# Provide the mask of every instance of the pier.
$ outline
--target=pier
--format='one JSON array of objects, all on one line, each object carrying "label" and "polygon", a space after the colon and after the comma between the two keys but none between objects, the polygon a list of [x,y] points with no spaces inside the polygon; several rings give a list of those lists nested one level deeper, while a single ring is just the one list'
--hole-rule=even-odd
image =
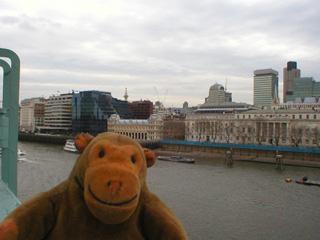
[{"label": "pier", "polygon": [[277,153],[276,157],[276,161],[275,162],[276,166],[276,170],[284,170],[283,157],[282,155],[278,155]]},{"label": "pier", "polygon": [[233,158],[232,151],[227,151],[226,153],[226,157],[225,161],[228,167],[229,165],[230,167],[233,166],[234,160],[233,162]]}]

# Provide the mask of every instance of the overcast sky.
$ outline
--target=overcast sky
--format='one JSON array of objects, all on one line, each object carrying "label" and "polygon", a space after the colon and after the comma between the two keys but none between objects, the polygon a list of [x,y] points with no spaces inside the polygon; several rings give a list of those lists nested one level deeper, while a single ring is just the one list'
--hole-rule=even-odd
[{"label": "overcast sky", "polygon": [[[98,90],[111,92],[114,97],[122,99],[127,86],[130,101],[144,99],[165,101],[166,106],[182,107],[183,102],[187,101],[192,106],[204,103],[204,98],[208,96],[209,88],[216,82],[225,85],[227,78],[227,90],[233,94],[233,101],[253,103],[253,70],[271,68],[279,72],[279,95],[282,100],[282,77],[283,69],[288,61],[296,61],[303,77],[313,77],[320,82],[320,0],[312,0],[160,0],[156,1],[144,0],[28,0],[0,0],[0,47],[11,49],[19,55],[21,62],[20,100],[33,97],[48,97],[53,94],[89,90]],[[0,68],[1,78],[3,74]]]}]

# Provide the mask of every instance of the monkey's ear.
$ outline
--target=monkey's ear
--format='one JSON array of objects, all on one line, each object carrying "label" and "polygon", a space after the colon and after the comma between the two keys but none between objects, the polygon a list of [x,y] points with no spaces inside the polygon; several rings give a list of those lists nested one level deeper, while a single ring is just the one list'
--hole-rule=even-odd
[{"label": "monkey's ear", "polygon": [[147,163],[147,167],[149,167],[153,166],[156,160],[156,156],[154,152],[149,149],[145,148],[144,149],[143,148],[146,159]]},{"label": "monkey's ear", "polygon": [[75,145],[76,147],[79,152],[82,153],[86,147],[91,141],[91,140],[95,138],[92,135],[84,133],[80,133],[82,134],[78,134],[75,140],[74,139]]}]

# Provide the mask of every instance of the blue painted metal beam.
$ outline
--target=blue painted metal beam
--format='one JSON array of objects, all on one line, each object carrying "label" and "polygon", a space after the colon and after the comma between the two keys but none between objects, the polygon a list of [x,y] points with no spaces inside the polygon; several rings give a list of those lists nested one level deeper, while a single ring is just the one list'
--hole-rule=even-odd
[{"label": "blue painted metal beam", "polygon": [[[1,132],[6,132],[6,127],[8,130],[8,134],[7,145],[6,143],[6,139],[1,139],[0,144],[1,149],[2,147],[2,156],[1,177],[3,181],[8,187],[12,192],[13,194],[17,195],[17,149],[18,141],[19,107],[19,95],[20,73],[20,60],[16,53],[10,50],[6,49],[0,48],[0,57],[10,60],[10,64],[4,60],[0,60],[0,67],[2,67],[4,71],[3,82],[3,108],[1,111],[2,122],[0,126],[3,131]],[[9,119],[7,128],[6,125],[6,118]]]},{"label": "blue painted metal beam", "polygon": [[20,205],[20,201],[18,199],[1,180],[0,181],[0,222],[12,211],[18,206]]}]

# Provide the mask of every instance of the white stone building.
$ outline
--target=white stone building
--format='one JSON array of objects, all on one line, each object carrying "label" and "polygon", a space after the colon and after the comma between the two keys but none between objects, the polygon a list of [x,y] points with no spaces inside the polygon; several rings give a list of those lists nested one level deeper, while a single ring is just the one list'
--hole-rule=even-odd
[{"label": "white stone building", "polygon": [[137,140],[159,140],[163,139],[164,133],[164,125],[163,118],[159,115],[155,114],[151,115],[149,119],[145,120],[135,119],[120,119],[120,115],[114,114],[108,119],[108,132],[114,132],[120,134],[125,135]]},{"label": "white stone building", "polygon": [[232,137],[231,134],[227,134],[231,128],[234,123],[234,114],[223,114],[207,113],[203,114],[195,113],[187,114],[186,119],[186,123],[185,138],[187,141],[210,142],[223,143],[232,141]]},{"label": "white stone building", "polygon": [[320,112],[312,109],[266,109],[264,110],[253,110],[232,114],[193,114],[187,115],[186,122],[186,140],[191,141],[229,143],[250,144],[254,144],[294,146],[306,146],[313,147],[320,146]]},{"label": "white stone building", "polygon": [[20,108],[20,120],[19,129],[20,131],[29,132],[33,133],[34,132],[39,128],[43,126],[44,122],[45,114],[44,112],[46,99],[42,98],[29,98],[31,99],[26,99],[21,101]]},{"label": "white stone building", "polygon": [[[236,118],[238,122],[238,125],[246,127],[251,127],[252,130],[251,134],[254,138],[250,142],[257,144],[271,144],[275,145],[316,146],[320,140],[320,112],[312,109],[270,109],[268,110],[254,110],[236,114]],[[238,133],[238,137],[250,134],[242,132]]]}]

